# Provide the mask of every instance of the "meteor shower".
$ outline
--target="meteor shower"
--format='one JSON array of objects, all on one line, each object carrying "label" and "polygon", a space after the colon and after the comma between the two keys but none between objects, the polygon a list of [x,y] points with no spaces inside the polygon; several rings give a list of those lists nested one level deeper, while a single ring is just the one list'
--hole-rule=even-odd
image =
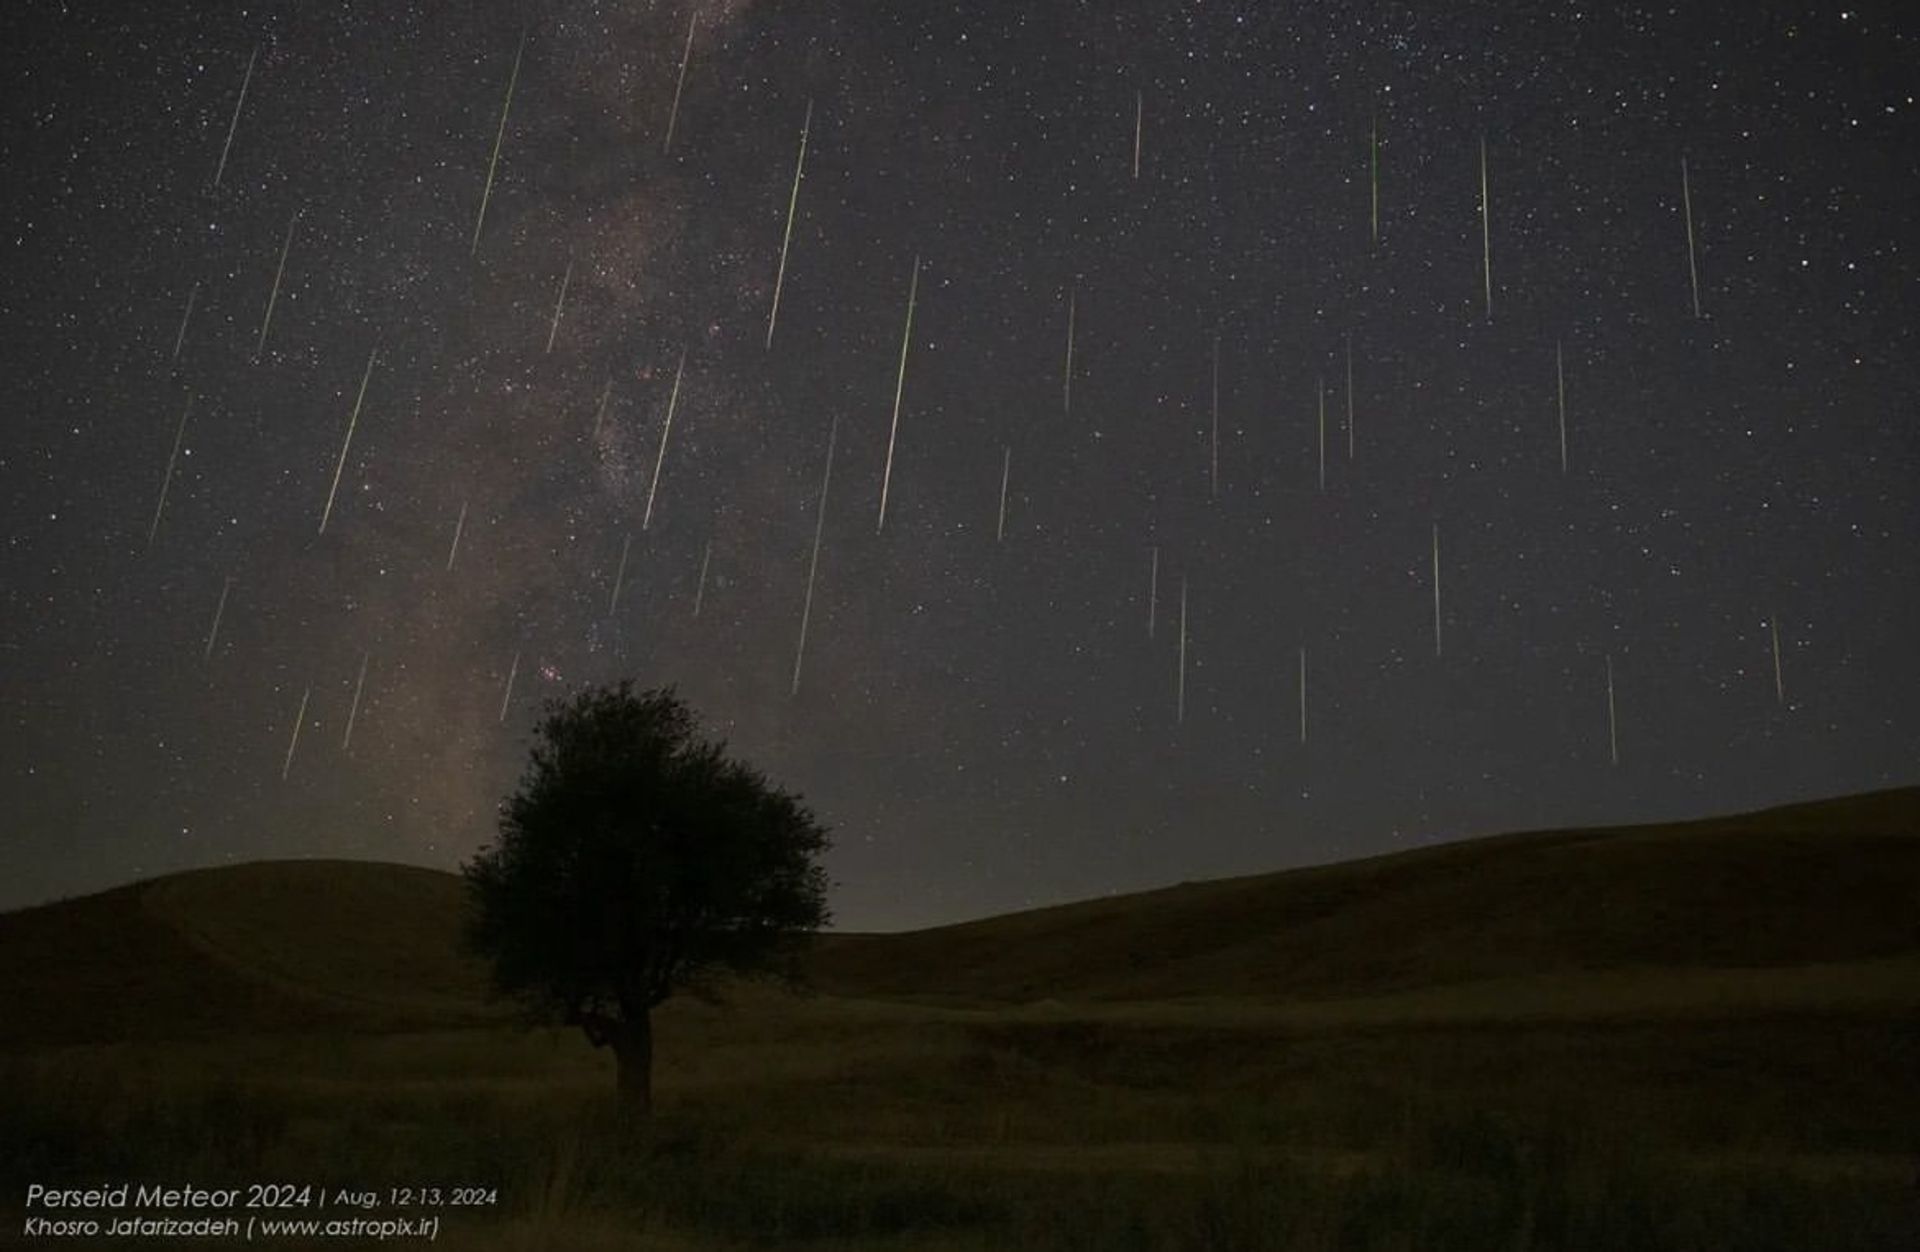
[{"label": "meteor shower", "polygon": [[[1908,1071],[1920,982],[1920,190],[1913,23],[1890,10],[1765,6],[775,3],[773,0],[21,5],[1,20],[12,123],[0,140],[0,1219],[32,1222],[245,1219],[245,1187],[306,1178],[471,1247],[1142,1248],[1891,1246],[1920,1226]],[[542,1001],[498,944],[550,787],[574,789],[557,839],[667,841],[727,869],[567,870],[568,891],[730,886],[711,914],[664,903],[645,929],[677,962],[718,936],[756,934],[804,996],[757,979],[763,953],[714,946],[718,1001],[662,974],[645,1010],[596,999],[577,967]],[[610,726],[650,727],[638,784],[592,791],[569,754]],[[471,1212],[403,1190],[460,1186],[497,1198]],[[181,1208],[125,1198],[238,1190],[239,1200]]]}]

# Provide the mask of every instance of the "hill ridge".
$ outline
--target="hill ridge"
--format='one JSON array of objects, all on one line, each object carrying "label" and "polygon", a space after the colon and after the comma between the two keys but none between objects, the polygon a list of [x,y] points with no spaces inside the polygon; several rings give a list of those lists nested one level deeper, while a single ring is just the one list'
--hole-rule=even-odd
[{"label": "hill ridge", "polygon": [[[893,934],[822,934],[808,959],[818,989],[843,997],[991,1003],[1228,1000],[1284,1005],[1399,996],[1459,985],[1552,989],[1553,981],[1659,971],[1746,971],[1854,967],[1881,989],[1920,953],[1920,787],[1905,787],[1666,824],[1506,833],[1271,873],[1186,883]],[[383,1030],[498,1023],[508,1008],[488,1001],[483,968],[458,950],[463,888],[457,875],[403,863],[312,859],[253,862],[167,874],[87,896],[0,914],[0,1004],[26,1011],[0,1012],[0,1045],[316,1029]]]}]

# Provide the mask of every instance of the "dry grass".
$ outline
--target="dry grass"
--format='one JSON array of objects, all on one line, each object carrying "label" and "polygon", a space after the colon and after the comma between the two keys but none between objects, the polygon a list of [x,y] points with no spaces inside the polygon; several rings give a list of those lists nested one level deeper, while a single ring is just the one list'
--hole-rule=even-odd
[{"label": "dry grass", "polygon": [[[500,1026],[476,998],[478,971],[453,949],[460,894],[452,877],[398,867],[296,862],[199,873],[1,917],[0,1226],[12,1227],[25,1184],[172,1177],[217,1184],[290,1177],[354,1188],[430,1180],[498,1186],[499,1208],[446,1214],[441,1243],[455,1247],[977,1250],[1579,1248],[1920,1248],[1920,939],[1913,924],[1916,791],[1692,827],[1499,839],[1296,874],[1197,886],[913,935],[828,940],[819,961],[831,994],[799,999],[747,986],[725,1007],[674,1001],[657,1018],[659,1116],[646,1128],[621,1126],[610,1109],[611,1061],[571,1033]],[[1180,994],[1144,995],[1166,975],[1134,960],[1138,944],[1161,945]],[[1794,922],[1753,930],[1745,892]],[[1339,938],[1353,949],[1322,952],[1327,974],[1304,972],[1312,946]]]}]

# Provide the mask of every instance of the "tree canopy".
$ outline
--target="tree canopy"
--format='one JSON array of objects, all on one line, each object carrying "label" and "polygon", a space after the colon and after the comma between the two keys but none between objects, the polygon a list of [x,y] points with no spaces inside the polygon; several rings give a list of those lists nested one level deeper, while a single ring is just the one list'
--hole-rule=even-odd
[{"label": "tree canopy", "polygon": [[816,859],[828,846],[828,834],[800,800],[698,733],[694,716],[670,687],[638,693],[626,681],[546,702],[520,787],[501,807],[498,839],[462,866],[471,905],[467,937],[470,947],[491,961],[495,989],[520,1000],[536,1019],[580,1025],[595,1046],[612,1046],[620,1064],[621,1090],[644,1106],[650,1086],[650,1010],[681,988],[703,989],[719,974],[797,978],[796,958],[806,935],[827,923],[826,874]]}]

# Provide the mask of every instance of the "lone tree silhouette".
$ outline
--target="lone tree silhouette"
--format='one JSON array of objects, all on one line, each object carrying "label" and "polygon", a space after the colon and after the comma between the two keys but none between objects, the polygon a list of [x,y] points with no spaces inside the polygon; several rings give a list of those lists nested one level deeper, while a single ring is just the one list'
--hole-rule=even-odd
[{"label": "lone tree silhouette", "polygon": [[797,954],[805,936],[827,923],[826,874],[814,860],[828,845],[827,832],[795,796],[771,785],[762,773],[725,755],[725,744],[699,738],[693,715],[671,687],[639,693],[624,681],[546,702],[527,772],[501,810],[498,841],[461,866],[469,899],[467,946],[491,961],[494,989],[521,1001],[534,1021],[579,1025],[594,1046],[614,1049],[621,1104],[642,1117],[651,1109],[652,1010],[679,989],[707,992],[715,975],[726,972],[798,982]]}]

